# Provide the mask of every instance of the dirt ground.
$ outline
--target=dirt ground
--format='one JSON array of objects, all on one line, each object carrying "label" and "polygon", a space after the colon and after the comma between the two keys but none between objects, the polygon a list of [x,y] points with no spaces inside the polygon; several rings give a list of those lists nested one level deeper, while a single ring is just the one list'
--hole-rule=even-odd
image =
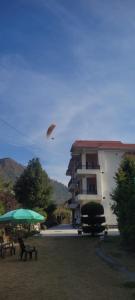
[{"label": "dirt ground", "polygon": [[33,244],[37,247],[39,254],[38,260],[26,261],[28,262],[19,261],[17,254],[12,257],[7,255],[5,259],[0,258],[0,300],[16,300],[30,300],[88,300],[126,300],[135,299],[135,295],[134,290],[125,288],[122,284],[123,280],[118,272],[110,268],[106,263],[102,262],[100,258],[95,255],[95,247],[97,243],[97,239],[91,239],[87,237],[81,237],[37,237],[27,240],[27,243]]}]

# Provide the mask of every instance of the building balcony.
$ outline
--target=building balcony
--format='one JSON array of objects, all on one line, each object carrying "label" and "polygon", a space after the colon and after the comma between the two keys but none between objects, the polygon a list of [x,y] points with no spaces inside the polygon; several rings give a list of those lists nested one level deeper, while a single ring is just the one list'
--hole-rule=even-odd
[{"label": "building balcony", "polygon": [[78,186],[77,181],[75,179],[71,179],[68,184],[68,190],[71,192],[75,191],[76,189],[77,191]]},{"label": "building balcony", "polygon": [[71,205],[70,203],[68,207],[71,209],[76,209],[77,208],[79,204],[78,201],[76,202],[72,202]]},{"label": "building balcony", "polygon": [[68,207],[71,209],[76,209],[78,206],[78,202],[77,202],[72,198],[68,200]]},{"label": "building balcony", "polygon": [[86,201],[84,202],[91,201],[99,201],[97,202],[101,201],[102,197],[101,195],[97,194],[97,193],[96,189],[92,191],[88,190],[81,190],[76,193],[75,200],[78,201]]},{"label": "building balcony", "polygon": [[91,164],[92,163],[87,164],[86,162],[86,165],[80,164],[76,167],[76,173],[79,175],[83,175],[96,174],[100,172],[100,167],[99,165],[95,163]]},{"label": "building balcony", "polygon": [[98,163],[99,162],[87,162],[86,160],[86,169],[100,169],[100,167]]},{"label": "building balcony", "polygon": [[100,169],[90,169],[82,168],[80,169],[79,167],[76,171],[76,174],[79,175],[87,175],[85,176],[90,175],[95,175],[100,173]]},{"label": "building balcony", "polygon": [[81,189],[76,192],[76,195],[80,194],[89,195],[97,195],[97,190],[95,185],[93,188],[94,189],[89,190],[89,189],[86,190],[82,189],[84,190]]},{"label": "building balcony", "polygon": [[81,169],[92,170],[90,169],[94,170],[92,169],[96,170],[99,170],[100,169],[100,165],[96,162],[86,162],[86,164],[81,164],[81,161],[76,167],[75,169],[78,170],[76,169]]}]

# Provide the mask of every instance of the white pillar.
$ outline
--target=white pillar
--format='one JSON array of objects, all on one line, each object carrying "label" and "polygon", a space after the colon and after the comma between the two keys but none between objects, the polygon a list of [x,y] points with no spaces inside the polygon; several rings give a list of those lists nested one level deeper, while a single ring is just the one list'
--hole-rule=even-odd
[{"label": "white pillar", "polygon": [[86,153],[82,153],[82,167],[83,169],[86,168]]},{"label": "white pillar", "polygon": [[97,194],[100,196],[102,196],[102,192],[101,183],[101,174],[99,174],[101,173],[97,174],[96,179],[97,177]]},{"label": "white pillar", "polygon": [[82,177],[82,190],[85,191],[86,194],[87,188],[87,182],[86,177]]}]

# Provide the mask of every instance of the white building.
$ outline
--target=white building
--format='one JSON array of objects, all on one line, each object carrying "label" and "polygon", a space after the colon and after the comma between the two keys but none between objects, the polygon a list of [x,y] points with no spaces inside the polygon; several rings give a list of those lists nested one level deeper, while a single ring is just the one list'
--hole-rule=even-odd
[{"label": "white building", "polygon": [[130,154],[135,155],[135,144],[125,144],[119,141],[88,141],[78,140],[73,143],[71,150],[71,157],[66,174],[71,176],[68,186],[69,190],[72,194],[72,197],[69,202],[69,206],[72,210],[73,214],[73,221],[74,219],[78,220],[80,217],[80,209],[82,205],[88,202],[93,201],[100,202],[104,206],[106,221],[108,225],[116,225],[116,219],[112,212],[111,207],[112,202],[110,194],[115,186],[115,182],[114,177],[119,167],[121,160],[125,154],[131,155]]}]

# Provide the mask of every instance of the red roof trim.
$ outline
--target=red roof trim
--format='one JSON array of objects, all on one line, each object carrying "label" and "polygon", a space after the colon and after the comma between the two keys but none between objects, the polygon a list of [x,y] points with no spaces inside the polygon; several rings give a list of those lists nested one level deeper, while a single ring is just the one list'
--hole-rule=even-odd
[{"label": "red roof trim", "polygon": [[88,148],[105,149],[118,149],[122,150],[126,149],[131,150],[129,149],[133,150],[134,149],[135,151],[135,144],[129,144],[123,143],[120,141],[98,141],[82,140],[78,140],[74,142],[72,146],[71,151],[72,151],[77,148]]}]

